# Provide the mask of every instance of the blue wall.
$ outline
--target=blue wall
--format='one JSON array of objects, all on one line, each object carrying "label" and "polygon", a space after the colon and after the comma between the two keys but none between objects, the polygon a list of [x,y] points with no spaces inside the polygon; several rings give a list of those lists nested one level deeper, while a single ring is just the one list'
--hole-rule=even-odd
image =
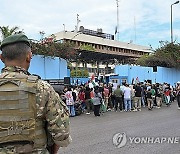
[{"label": "blue wall", "polygon": [[130,84],[133,78],[136,79],[136,77],[138,77],[140,82],[146,80],[152,80],[152,83],[161,83],[166,82],[171,84],[172,85],[178,81],[180,81],[180,69],[170,68],[161,67],[157,67],[157,72],[153,72],[153,68],[151,67],[132,66],[130,66],[132,65],[119,65],[115,67],[115,73],[119,75],[120,76],[128,76],[128,81]]},{"label": "blue wall", "polygon": [[[136,77],[138,77],[140,82],[141,81],[148,80],[152,80],[152,83],[161,83],[166,82],[171,84],[172,85],[178,81],[180,81],[180,69],[171,68],[157,67],[157,72],[153,72],[153,68],[151,67],[132,66],[130,65],[117,65],[115,68],[115,74],[118,74],[122,79],[127,77],[128,83],[131,83],[133,78],[136,79]],[[66,60],[57,57],[53,58],[49,57],[45,57],[38,55],[34,55],[36,56],[33,56],[31,64],[29,70],[30,73],[39,75],[43,79],[64,79],[64,77],[69,77],[70,75],[70,70],[67,69],[67,64]],[[83,83],[87,82],[90,78],[80,78],[78,83]],[[4,66],[4,65],[0,60],[0,68],[1,70]],[[78,80],[76,79],[74,78],[74,80]]]},{"label": "blue wall", "polygon": [[[41,76],[42,79],[64,79],[64,77],[68,77],[69,75],[67,68],[67,64],[66,60],[65,60],[61,58],[55,57],[56,58],[47,57],[43,58],[45,57],[38,55],[34,55],[32,58],[31,64],[29,70],[30,73],[32,74],[36,74],[40,76]],[[4,66],[4,65],[1,61],[0,63],[0,68],[1,70]]]}]

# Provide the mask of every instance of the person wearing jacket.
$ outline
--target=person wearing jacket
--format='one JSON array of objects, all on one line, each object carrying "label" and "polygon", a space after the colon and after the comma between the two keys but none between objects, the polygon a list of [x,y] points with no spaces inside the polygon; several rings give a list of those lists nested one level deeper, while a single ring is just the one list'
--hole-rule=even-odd
[{"label": "person wearing jacket", "polygon": [[102,101],[102,96],[100,92],[99,91],[98,85],[97,87],[96,85],[94,92],[94,98],[91,100],[93,100],[94,110],[94,115],[96,116],[100,116],[100,112],[99,114],[100,110],[100,106]]}]

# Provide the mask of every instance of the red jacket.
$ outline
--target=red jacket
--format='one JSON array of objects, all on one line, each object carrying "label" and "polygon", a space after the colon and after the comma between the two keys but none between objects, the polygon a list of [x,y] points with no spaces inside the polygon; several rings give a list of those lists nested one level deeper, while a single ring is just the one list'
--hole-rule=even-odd
[{"label": "red jacket", "polygon": [[79,100],[80,100],[84,102],[85,100],[85,93],[83,92],[79,92],[79,96],[78,94]]},{"label": "red jacket", "polygon": [[163,93],[167,96],[169,96],[171,92],[172,91],[168,90]]}]

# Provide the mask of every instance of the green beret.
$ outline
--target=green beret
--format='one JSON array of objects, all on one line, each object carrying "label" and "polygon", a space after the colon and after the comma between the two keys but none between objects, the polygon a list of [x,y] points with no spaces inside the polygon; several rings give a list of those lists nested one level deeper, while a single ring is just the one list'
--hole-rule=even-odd
[{"label": "green beret", "polygon": [[29,40],[27,36],[23,34],[16,34],[9,36],[4,39],[1,44],[0,49],[2,50],[3,47],[7,45],[12,44],[19,42],[23,42],[27,44],[29,47],[30,45],[30,44]]}]

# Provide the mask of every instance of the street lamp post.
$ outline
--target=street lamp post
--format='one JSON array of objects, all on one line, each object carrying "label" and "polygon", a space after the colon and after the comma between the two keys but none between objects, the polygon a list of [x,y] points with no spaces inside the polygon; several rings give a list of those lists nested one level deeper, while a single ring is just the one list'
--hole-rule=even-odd
[{"label": "street lamp post", "polygon": [[173,43],[173,32],[172,19],[172,6],[179,3],[179,1],[174,2],[176,3],[171,4],[171,43]]}]

